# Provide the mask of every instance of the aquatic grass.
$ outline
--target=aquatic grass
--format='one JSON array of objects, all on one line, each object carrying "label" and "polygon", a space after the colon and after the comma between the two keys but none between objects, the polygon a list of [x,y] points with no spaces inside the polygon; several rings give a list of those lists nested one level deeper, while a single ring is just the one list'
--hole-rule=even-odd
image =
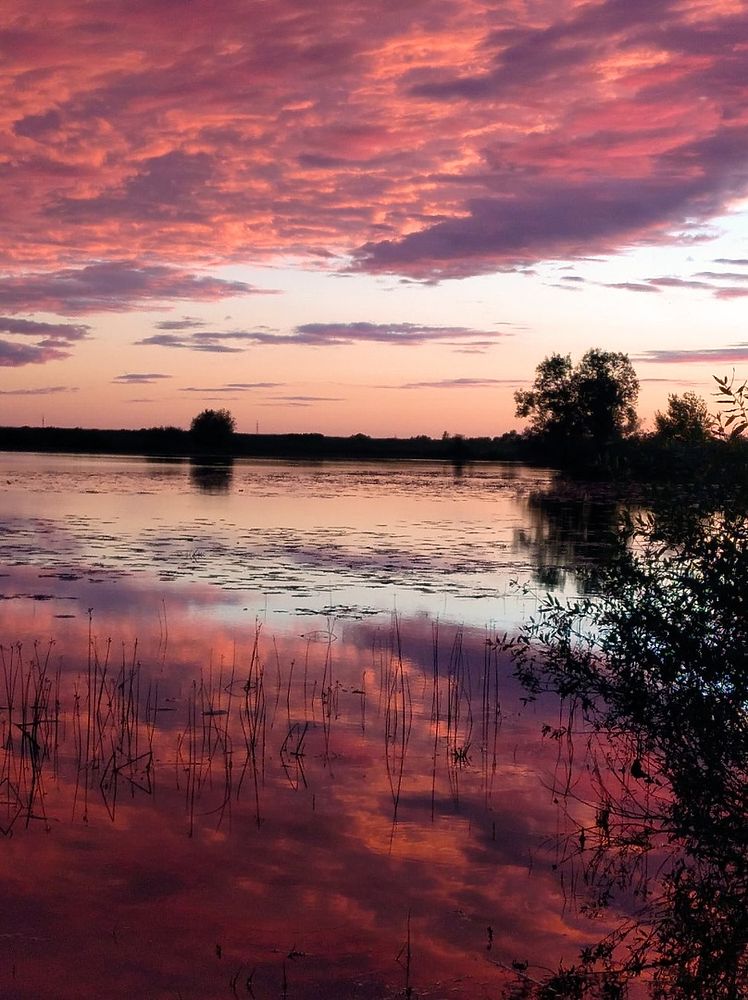
[{"label": "aquatic grass", "polygon": [[405,980],[403,994],[406,1000],[411,1000],[414,996],[413,987],[411,981],[411,971],[413,952],[412,952],[411,929],[411,911],[408,910],[406,922],[406,939],[397,956],[396,961],[403,969]]},{"label": "aquatic grass", "polygon": [[260,629],[259,624],[255,631],[254,640],[250,656],[247,677],[243,687],[244,699],[239,711],[239,719],[244,739],[246,754],[236,789],[236,797],[238,801],[247,768],[251,768],[255,806],[255,817],[257,828],[261,826],[260,797],[260,789],[264,783],[267,727],[267,709],[264,680],[264,667],[259,651]]},{"label": "aquatic grass", "polygon": [[487,635],[484,647],[483,669],[481,677],[481,755],[484,796],[484,805],[488,809],[497,769],[499,734],[502,720],[501,711],[500,670],[499,651],[497,645],[491,642]]},{"label": "aquatic grass", "polygon": [[386,770],[393,802],[392,836],[397,823],[406,759],[413,721],[413,712],[409,678],[404,666],[399,621],[396,616],[393,620],[389,659],[385,679],[386,689],[384,741]]}]

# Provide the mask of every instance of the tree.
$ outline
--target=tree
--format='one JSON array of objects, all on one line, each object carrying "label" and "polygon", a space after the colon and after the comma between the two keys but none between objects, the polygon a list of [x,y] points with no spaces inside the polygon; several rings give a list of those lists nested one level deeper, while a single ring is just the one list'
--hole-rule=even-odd
[{"label": "tree", "polygon": [[536,370],[535,380],[531,389],[516,391],[515,396],[517,416],[530,418],[530,432],[551,442],[591,442],[599,449],[621,438],[635,430],[637,422],[635,407],[639,386],[638,380],[627,354],[592,349],[587,351],[577,365],[573,367],[570,355],[554,354],[543,360]]},{"label": "tree", "polygon": [[704,442],[710,437],[714,421],[708,412],[706,404],[703,398],[688,390],[681,396],[674,394],[668,395],[668,410],[664,413],[658,411],[655,415],[656,433],[662,438],[669,441],[677,441],[691,444]]},{"label": "tree", "polygon": [[193,418],[190,428],[190,433],[194,442],[202,448],[222,449],[228,446],[233,436],[235,429],[235,419],[228,409],[205,409]]}]

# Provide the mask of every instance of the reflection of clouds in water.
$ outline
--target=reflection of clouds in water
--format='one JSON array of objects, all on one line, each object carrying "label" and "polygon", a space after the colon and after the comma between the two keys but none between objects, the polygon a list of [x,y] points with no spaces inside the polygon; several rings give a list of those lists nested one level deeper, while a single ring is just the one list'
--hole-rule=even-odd
[{"label": "reflection of clouds in water", "polygon": [[[10,884],[7,909],[22,939],[0,938],[0,991],[36,998],[54,981],[67,996],[225,996],[237,969],[252,973],[257,997],[282,994],[283,962],[295,996],[382,998],[404,985],[396,959],[412,912],[414,986],[472,999],[480,982],[494,996],[505,974],[487,961],[486,926],[494,928],[493,959],[574,954],[585,932],[575,916],[564,914],[543,843],[557,828],[558,812],[548,793],[556,764],[556,745],[539,740],[545,706],[522,707],[522,692],[505,661],[491,663],[491,684],[485,688],[486,633],[466,628],[459,633],[441,624],[434,676],[433,615],[400,621],[402,702],[392,702],[393,627],[373,613],[419,591],[442,612],[444,594],[460,596],[475,615],[482,599],[492,609],[510,574],[531,575],[530,562],[516,562],[510,539],[522,516],[517,500],[549,476],[468,470],[456,488],[449,470],[314,469],[236,464],[231,491],[215,494],[191,485],[185,468],[112,461],[107,480],[99,460],[81,460],[82,470],[70,479],[70,463],[57,457],[57,479],[30,476],[31,502],[21,490],[5,497],[0,553],[10,575],[0,580],[7,642],[53,636],[49,669],[60,672],[63,735],[40,774],[48,834],[34,817],[3,845],[0,868]],[[88,656],[91,651],[98,668],[99,709],[104,713],[95,766],[77,762],[86,725]],[[296,620],[259,615],[251,594],[282,594],[306,613]],[[392,773],[403,762],[395,829]],[[81,773],[89,777],[87,825],[82,818]],[[412,710],[407,747],[392,740]],[[139,721],[123,733],[118,718],[132,720],[135,703]],[[12,985],[1,978],[14,962],[19,973]],[[125,748],[137,732],[138,763]],[[265,622],[254,653],[255,616]],[[439,721],[433,717],[435,675]],[[85,968],[70,958],[86,953]]]},{"label": "reflection of clouds in water", "polygon": [[[34,819],[28,831],[20,824],[0,862],[8,883],[6,906],[22,934],[33,927],[44,948],[23,939],[14,942],[18,996],[39,996],[52,974],[74,996],[171,996],[188,989],[201,996],[221,996],[236,968],[259,969],[255,986],[278,996],[283,964],[292,948],[301,953],[286,970],[300,997],[318,996],[325,983],[371,977],[381,996],[403,985],[395,958],[402,944],[409,910],[414,943],[413,982],[425,991],[439,981],[456,998],[474,997],[477,981],[497,989],[505,974],[486,961],[486,925],[495,928],[493,956],[503,960],[576,948],[583,936],[575,918],[556,916],[561,904],[557,883],[542,862],[541,841],[555,830],[557,811],[541,788],[538,772],[553,769],[556,747],[539,741],[539,718],[521,716],[506,663],[494,663],[501,696],[501,722],[495,747],[481,748],[480,680],[485,664],[485,634],[462,631],[464,678],[475,716],[473,761],[461,768],[459,800],[455,800],[445,716],[434,748],[431,621],[401,622],[400,649],[414,711],[398,826],[392,830],[392,803],[385,762],[388,680],[396,643],[393,631],[366,623],[333,623],[335,641],[329,646],[313,628],[304,636],[261,632],[257,656],[250,630],[236,641],[235,629],[196,629],[187,604],[170,610],[168,641],[143,629],[137,649],[141,726],[139,751],[153,747],[152,795],[122,779],[113,822],[106,813],[99,785],[103,770],[89,770],[88,823],[83,824],[74,725],[62,726],[56,779],[44,782],[47,834]],[[53,653],[53,670],[60,664],[63,713],[74,714],[73,689],[85,700],[88,638],[84,621],[69,626]],[[246,731],[239,714],[263,683],[262,777],[255,791],[250,767],[239,781],[247,756]],[[281,747],[290,726],[308,722],[304,745],[305,782],[294,786],[282,769]],[[455,633],[444,628],[437,660],[437,688],[446,706]],[[133,644],[121,650],[116,639],[103,692],[118,691],[120,665],[135,663]],[[18,602],[18,629],[23,632],[54,624],[28,602]],[[122,608],[120,631],[113,609],[107,622],[116,636],[127,633],[133,605]],[[159,712],[150,739],[146,722],[157,684]],[[109,726],[118,715],[107,708],[105,695],[101,708]],[[495,754],[495,768],[483,766],[484,753]],[[70,955],[88,955],[80,972]],[[531,852],[537,872],[528,878]]]}]

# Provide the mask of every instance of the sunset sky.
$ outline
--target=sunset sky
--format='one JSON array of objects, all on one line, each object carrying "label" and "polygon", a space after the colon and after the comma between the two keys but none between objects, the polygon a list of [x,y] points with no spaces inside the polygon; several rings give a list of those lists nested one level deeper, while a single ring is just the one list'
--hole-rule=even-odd
[{"label": "sunset sky", "polygon": [[641,380],[640,412],[646,420],[673,393],[693,388],[711,402],[711,374],[748,375],[748,8],[746,0],[97,0],[3,0],[0,22],[0,198],[0,423],[117,427],[184,425],[203,407],[228,406],[242,431],[395,434],[498,434],[515,426],[513,392],[530,381],[538,361],[554,350],[578,356],[591,346],[629,352]]}]

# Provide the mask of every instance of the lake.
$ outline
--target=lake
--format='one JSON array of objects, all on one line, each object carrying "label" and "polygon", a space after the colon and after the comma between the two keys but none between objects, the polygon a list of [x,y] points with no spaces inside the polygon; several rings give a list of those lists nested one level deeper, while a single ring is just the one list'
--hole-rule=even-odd
[{"label": "lake", "polygon": [[495,998],[538,968],[571,962],[617,915],[590,922],[577,904],[579,872],[559,867],[563,835],[595,808],[585,799],[585,767],[575,770],[575,802],[560,810],[554,788],[571,780],[570,763],[542,728],[559,726],[559,702],[547,696],[530,703],[496,637],[519,628],[548,591],[563,597],[594,587],[594,573],[613,543],[619,506],[600,488],[564,485],[554,471],[503,465],[456,468],[433,464],[307,464],[237,461],[230,468],[124,458],[0,453],[2,664],[0,675],[0,854],[4,891],[0,928],[0,994],[4,997],[287,998]]}]

